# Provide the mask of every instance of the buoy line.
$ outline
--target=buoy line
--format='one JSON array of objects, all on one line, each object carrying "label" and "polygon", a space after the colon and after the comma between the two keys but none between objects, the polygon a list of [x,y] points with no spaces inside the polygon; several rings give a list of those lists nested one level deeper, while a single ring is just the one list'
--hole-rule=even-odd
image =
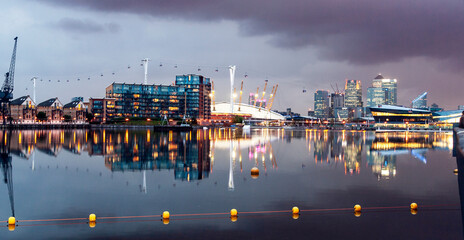
[{"label": "buoy line", "polygon": [[[309,209],[300,209],[296,206],[290,209],[286,210],[254,211],[239,212],[237,209],[231,209],[230,212],[204,213],[170,214],[167,210],[161,214],[149,215],[127,216],[110,216],[98,217],[94,213],[90,214],[88,218],[78,217],[80,218],[40,219],[18,220],[14,217],[10,217],[7,221],[8,225],[5,225],[13,232],[16,226],[38,226],[61,225],[88,224],[92,228],[96,226],[96,222],[101,223],[141,222],[161,221],[165,224],[169,224],[170,218],[173,217],[177,217],[175,221],[184,220],[215,219],[224,218],[229,218],[233,222],[237,221],[239,215],[247,215],[244,217],[257,217],[252,215],[266,214],[283,216],[283,213],[288,213],[292,214],[293,219],[298,219],[301,213],[311,213],[338,212],[342,212],[353,211],[356,217],[361,216],[361,209],[373,212],[385,212],[385,210],[394,209],[410,209],[412,215],[416,215],[418,211],[419,207],[417,203],[413,202],[408,207],[407,205],[395,206],[361,207],[361,205],[357,204],[352,208],[331,208]],[[437,204],[435,205],[424,205],[419,208],[428,210],[460,210],[458,209],[433,209],[439,207],[443,207],[460,206],[460,204]],[[99,221],[102,220],[116,220],[118,219],[126,219],[123,221]],[[22,223],[34,223],[37,222],[46,222],[47,223],[31,224],[19,224]],[[141,218],[159,218],[155,219],[138,220]],[[85,222],[68,222],[71,221],[81,221],[86,220]],[[136,219],[134,220],[126,220],[128,219]],[[48,222],[55,222],[57,223],[48,223]]]}]

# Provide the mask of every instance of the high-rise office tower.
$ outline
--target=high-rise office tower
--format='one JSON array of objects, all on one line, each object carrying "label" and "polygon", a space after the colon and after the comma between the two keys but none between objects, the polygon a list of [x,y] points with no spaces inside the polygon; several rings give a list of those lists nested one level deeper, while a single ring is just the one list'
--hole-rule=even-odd
[{"label": "high-rise office tower", "polygon": [[424,92],[412,101],[412,107],[415,108],[421,109],[422,108],[427,108],[427,92]]},{"label": "high-rise office tower", "polygon": [[388,79],[384,78],[380,73],[373,81],[373,87],[379,87],[387,89],[385,101],[385,104],[390,105],[397,105],[397,79]]},{"label": "high-rise office tower", "polygon": [[345,89],[345,97],[344,101],[345,107],[349,108],[362,107],[363,103],[362,102],[362,93],[361,80],[346,80]]},{"label": "high-rise office tower", "polygon": [[314,95],[314,113],[315,117],[320,118],[328,118],[329,116],[329,105],[330,101],[329,100],[329,92],[324,90],[317,90]]}]

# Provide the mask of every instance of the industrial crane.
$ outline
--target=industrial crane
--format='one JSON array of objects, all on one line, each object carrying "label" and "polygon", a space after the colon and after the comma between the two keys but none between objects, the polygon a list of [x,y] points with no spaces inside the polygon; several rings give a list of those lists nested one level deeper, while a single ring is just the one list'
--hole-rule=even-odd
[{"label": "industrial crane", "polygon": [[5,75],[5,80],[0,91],[0,101],[3,120],[3,124],[5,125],[6,123],[6,119],[9,119],[10,113],[9,109],[10,101],[13,97],[12,93],[14,88],[14,77],[15,65],[16,57],[17,41],[18,37],[15,37],[14,40],[15,41],[12,56],[9,70]]}]

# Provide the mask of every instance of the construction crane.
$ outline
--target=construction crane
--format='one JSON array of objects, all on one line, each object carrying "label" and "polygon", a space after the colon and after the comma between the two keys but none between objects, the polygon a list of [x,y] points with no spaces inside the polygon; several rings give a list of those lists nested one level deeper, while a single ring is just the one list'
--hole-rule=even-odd
[{"label": "construction crane", "polygon": [[276,84],[275,88],[273,93],[271,93],[272,97],[271,96],[270,101],[268,105],[268,111],[270,111],[272,107],[274,101],[278,86],[278,84]]},{"label": "construction crane", "polygon": [[5,80],[0,91],[0,102],[2,110],[3,124],[5,125],[6,123],[5,116],[8,120],[10,115],[9,107],[10,101],[13,97],[12,93],[14,88],[14,77],[15,65],[16,57],[17,41],[18,37],[15,37],[14,40],[15,41],[9,70],[5,75]]},{"label": "construction crane", "polygon": [[240,92],[239,95],[240,93],[239,100],[239,106],[238,111],[241,111],[241,102],[242,98],[243,86],[243,81],[242,79]]}]

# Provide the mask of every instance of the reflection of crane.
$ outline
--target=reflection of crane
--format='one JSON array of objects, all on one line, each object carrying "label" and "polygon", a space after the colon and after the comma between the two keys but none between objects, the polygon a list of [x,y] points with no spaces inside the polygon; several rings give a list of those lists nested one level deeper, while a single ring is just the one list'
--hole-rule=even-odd
[{"label": "reflection of crane", "polygon": [[3,172],[3,175],[5,184],[7,184],[10,203],[13,218],[15,216],[14,207],[13,183],[12,180],[13,180],[12,175],[12,165],[11,163],[12,159],[10,153],[10,144],[11,132],[6,132],[8,131],[4,130],[1,144],[0,149],[0,159],[1,165],[0,165]]},{"label": "reflection of crane", "polygon": [[4,126],[6,123],[5,117],[10,115],[9,107],[10,101],[13,97],[13,94],[12,94],[14,86],[14,75],[15,65],[16,55],[17,41],[18,37],[13,38],[15,41],[12,56],[9,70],[5,75],[5,80],[0,91],[0,98],[2,111],[3,121]]}]

